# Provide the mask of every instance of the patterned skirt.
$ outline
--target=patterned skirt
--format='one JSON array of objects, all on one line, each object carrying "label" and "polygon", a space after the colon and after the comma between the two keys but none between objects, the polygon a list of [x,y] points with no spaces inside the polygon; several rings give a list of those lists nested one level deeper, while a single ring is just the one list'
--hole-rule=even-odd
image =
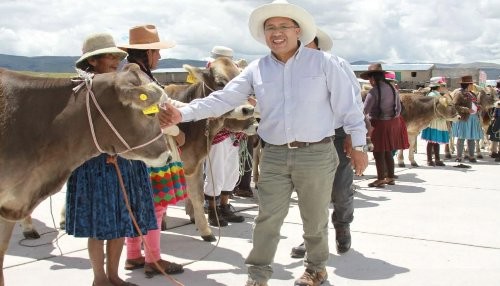
[{"label": "patterned skirt", "polygon": [[449,142],[449,133],[446,120],[439,118],[435,118],[437,119],[434,119],[430,122],[429,127],[425,128],[422,132],[421,138],[432,143],[445,144]]},{"label": "patterned skirt", "polygon": [[452,136],[460,139],[475,140],[479,140],[483,138],[483,133],[482,129],[480,125],[479,118],[477,114],[471,114],[467,121],[463,121],[453,122],[452,127]]},{"label": "patterned skirt", "polygon": [[403,149],[408,149],[409,147],[408,135],[405,122],[401,116],[397,116],[397,117],[387,120],[372,119],[371,122],[373,129],[371,136],[371,140],[374,146],[374,152],[382,152],[398,150]]},{"label": "patterned skirt", "polygon": [[[75,170],[70,177],[67,184],[66,232],[77,237],[87,237],[102,240],[107,240],[124,237],[134,237],[138,235],[127,210],[114,165],[106,163],[107,154],[102,154],[86,162]],[[132,211],[142,232],[146,234],[148,230],[157,229],[157,225],[154,210],[152,190],[146,165],[141,161],[128,160],[118,157],[118,162]]]},{"label": "patterned skirt", "polygon": [[150,167],[149,169],[150,177],[153,189],[153,197],[155,206],[161,206],[174,205],[178,202],[185,199],[187,196],[186,185],[186,181],[182,162],[178,161],[176,162],[172,162],[162,167]]}]

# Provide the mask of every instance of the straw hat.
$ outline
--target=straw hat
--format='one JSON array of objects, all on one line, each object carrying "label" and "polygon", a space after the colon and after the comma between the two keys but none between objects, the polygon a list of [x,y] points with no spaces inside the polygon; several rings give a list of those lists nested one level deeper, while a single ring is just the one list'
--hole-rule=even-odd
[{"label": "straw hat", "polygon": [[76,67],[81,68],[85,61],[89,58],[96,55],[107,54],[116,54],[120,56],[120,60],[123,60],[127,55],[127,53],[117,48],[112,36],[107,33],[96,33],[88,36],[84,41],[82,49],[82,55],[76,62]]},{"label": "straw hat", "polygon": [[428,87],[446,86],[446,81],[444,77],[438,76],[440,77],[432,77],[430,80]]},{"label": "straw hat", "polygon": [[227,57],[232,58],[233,56],[233,50],[230,48],[223,46],[214,46],[211,52],[212,56],[214,59],[218,57]]},{"label": "straw hat", "polygon": [[297,22],[301,30],[299,37],[300,41],[305,45],[311,42],[316,35],[316,28],[314,19],[311,14],[301,7],[289,3],[285,0],[276,0],[271,3],[257,7],[251,14],[249,20],[249,27],[252,37],[266,46],[266,42],[264,32],[264,23],[267,19],[275,17],[284,17],[292,19]]},{"label": "straw hat", "polygon": [[368,80],[371,74],[376,73],[385,73],[385,70],[382,69],[382,65],[379,63],[373,63],[375,64],[370,64],[367,71],[361,73],[360,76],[363,79]]},{"label": "straw hat", "polygon": [[165,49],[170,48],[175,46],[175,43],[171,41],[160,41],[160,39],[156,27],[153,25],[143,25],[134,27],[129,30],[129,45],[121,45],[117,47],[124,50],[131,49],[139,49],[143,50],[156,49]]},{"label": "straw hat", "polygon": [[317,31],[316,36],[318,39],[318,47],[321,51],[330,52],[333,46],[333,41],[331,37],[325,32],[318,27],[317,26]]}]

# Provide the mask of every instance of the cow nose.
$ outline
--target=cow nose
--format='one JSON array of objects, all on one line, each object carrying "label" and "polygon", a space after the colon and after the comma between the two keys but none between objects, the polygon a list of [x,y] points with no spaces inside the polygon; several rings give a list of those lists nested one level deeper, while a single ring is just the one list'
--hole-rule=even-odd
[{"label": "cow nose", "polygon": [[249,116],[247,115],[253,115],[254,111],[254,108],[252,107],[243,107],[242,110],[243,115]]}]

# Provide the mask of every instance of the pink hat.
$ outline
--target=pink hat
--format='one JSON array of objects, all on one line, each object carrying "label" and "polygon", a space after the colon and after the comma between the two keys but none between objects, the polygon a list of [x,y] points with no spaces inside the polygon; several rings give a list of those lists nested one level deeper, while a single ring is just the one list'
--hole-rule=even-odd
[{"label": "pink hat", "polygon": [[396,81],[396,75],[394,71],[386,71],[385,74],[385,79],[391,81]]}]

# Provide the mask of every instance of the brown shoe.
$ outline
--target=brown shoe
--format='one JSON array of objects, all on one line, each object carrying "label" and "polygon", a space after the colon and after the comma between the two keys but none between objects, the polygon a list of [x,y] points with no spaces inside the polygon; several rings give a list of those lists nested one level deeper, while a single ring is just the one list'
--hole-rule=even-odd
[{"label": "brown shoe", "polygon": [[126,259],[124,268],[126,269],[124,270],[132,270],[136,269],[143,268],[145,264],[145,258],[143,257],[138,257],[140,258],[130,259]]},{"label": "brown shoe", "polygon": [[[144,267],[144,271],[147,277],[151,277],[157,274],[161,274],[163,269],[165,273],[170,275],[182,273],[184,272],[183,266],[179,264],[178,264],[161,259],[159,260],[155,263],[145,263]],[[161,268],[162,269],[157,268],[156,264],[157,263]]]},{"label": "brown shoe", "polygon": [[299,279],[295,280],[294,286],[318,286],[322,284],[326,281],[328,275],[326,269],[320,270],[322,271],[315,271],[310,269],[306,269],[305,271]]}]

